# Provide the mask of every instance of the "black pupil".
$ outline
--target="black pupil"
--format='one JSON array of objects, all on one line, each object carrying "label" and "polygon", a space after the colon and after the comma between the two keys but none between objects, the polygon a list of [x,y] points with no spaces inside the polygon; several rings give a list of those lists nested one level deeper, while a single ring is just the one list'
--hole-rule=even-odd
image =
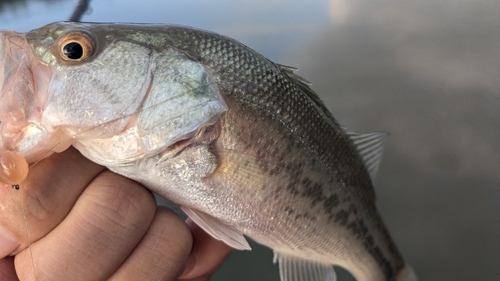
[{"label": "black pupil", "polygon": [[74,42],[70,42],[72,43],[69,43],[63,47],[63,51],[67,58],[72,59],[80,59],[83,55],[83,50],[82,46],[78,43]]}]

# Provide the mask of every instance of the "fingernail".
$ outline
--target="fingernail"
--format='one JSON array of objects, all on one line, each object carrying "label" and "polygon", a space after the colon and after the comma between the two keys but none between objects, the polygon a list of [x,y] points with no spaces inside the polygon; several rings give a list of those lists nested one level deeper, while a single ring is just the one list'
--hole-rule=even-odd
[{"label": "fingernail", "polygon": [[9,255],[17,248],[19,244],[8,231],[7,232],[4,228],[0,227],[0,258],[4,258],[4,257]]}]

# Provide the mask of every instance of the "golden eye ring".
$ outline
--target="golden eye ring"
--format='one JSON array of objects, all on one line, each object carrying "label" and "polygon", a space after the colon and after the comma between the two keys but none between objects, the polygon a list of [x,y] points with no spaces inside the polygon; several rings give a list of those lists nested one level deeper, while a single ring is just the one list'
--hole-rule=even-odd
[{"label": "golden eye ring", "polygon": [[96,46],[95,41],[90,34],[82,31],[73,31],[62,36],[59,40],[58,48],[60,57],[65,61],[69,61],[78,62],[83,61],[93,56],[95,52]]}]

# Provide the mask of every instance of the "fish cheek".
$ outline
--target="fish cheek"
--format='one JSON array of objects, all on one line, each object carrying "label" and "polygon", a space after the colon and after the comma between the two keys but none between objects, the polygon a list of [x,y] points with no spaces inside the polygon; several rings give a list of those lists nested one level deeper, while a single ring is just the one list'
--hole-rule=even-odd
[{"label": "fish cheek", "polygon": [[147,92],[150,81],[150,74],[149,70],[152,59],[149,49],[129,42],[117,41],[111,43],[98,57],[91,61],[79,65],[59,66],[52,80],[49,91],[49,95],[43,118],[43,124],[50,127],[64,127],[71,135],[78,135],[85,131],[87,137],[96,136],[103,137],[115,134],[123,130],[132,114],[137,111]]}]

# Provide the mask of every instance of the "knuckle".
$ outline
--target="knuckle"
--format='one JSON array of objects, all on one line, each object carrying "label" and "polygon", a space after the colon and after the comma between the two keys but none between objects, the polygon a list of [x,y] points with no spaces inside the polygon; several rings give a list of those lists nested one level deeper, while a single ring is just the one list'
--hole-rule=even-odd
[{"label": "knuckle", "polygon": [[189,256],[192,248],[192,235],[186,223],[173,211],[164,207],[159,207],[157,211],[155,220],[159,226],[167,226],[165,227],[158,227],[159,230],[157,234],[159,238],[161,250],[165,255],[178,262],[185,262]]},{"label": "knuckle", "polygon": [[151,193],[139,184],[116,174],[106,171],[99,175],[91,184],[89,195],[92,203],[89,207],[90,211],[106,220],[123,228],[132,231],[141,228],[147,227],[150,223],[153,217],[156,204]]}]

